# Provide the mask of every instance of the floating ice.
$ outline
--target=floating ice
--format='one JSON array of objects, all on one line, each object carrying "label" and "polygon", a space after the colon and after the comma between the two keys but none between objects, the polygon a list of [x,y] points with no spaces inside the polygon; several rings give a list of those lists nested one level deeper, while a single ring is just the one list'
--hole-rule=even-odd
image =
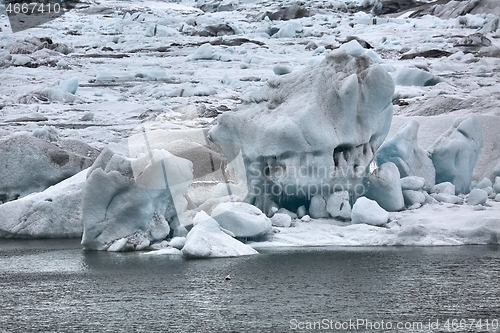
[{"label": "floating ice", "polygon": [[188,234],[185,244],[181,251],[183,256],[189,258],[201,258],[224,257],[232,257],[256,254],[258,252],[249,246],[244,244],[230,236],[226,233],[222,231],[217,221],[212,218],[202,211],[197,214],[194,219],[195,224]]},{"label": "floating ice", "polygon": [[468,116],[456,119],[451,128],[438,138],[429,151],[436,170],[436,183],[446,182],[450,182],[454,184],[456,189],[456,193],[469,193],[472,179],[472,174],[475,166],[478,159],[479,153],[483,145],[483,138],[481,125],[477,116],[472,114]]},{"label": "floating ice", "polygon": [[233,233],[235,237],[242,238],[256,238],[265,235],[271,228],[271,220],[266,216],[256,207],[246,203],[240,202],[229,202],[220,204],[212,211],[211,215],[218,223],[221,227]]}]

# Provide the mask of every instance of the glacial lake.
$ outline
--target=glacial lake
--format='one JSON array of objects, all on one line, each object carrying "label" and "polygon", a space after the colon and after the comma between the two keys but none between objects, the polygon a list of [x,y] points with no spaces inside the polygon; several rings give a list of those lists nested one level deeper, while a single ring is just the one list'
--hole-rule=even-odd
[{"label": "glacial lake", "polygon": [[[0,332],[314,332],[500,332],[500,246],[418,247],[339,247],[263,249],[260,255],[247,257],[201,260],[184,260],[179,257],[145,255],[136,253],[83,252],[78,240],[12,241],[3,239],[0,243]],[[461,330],[458,325],[460,320],[468,320]],[[407,326],[397,331],[396,324]],[[224,279],[229,274],[232,280]]]}]

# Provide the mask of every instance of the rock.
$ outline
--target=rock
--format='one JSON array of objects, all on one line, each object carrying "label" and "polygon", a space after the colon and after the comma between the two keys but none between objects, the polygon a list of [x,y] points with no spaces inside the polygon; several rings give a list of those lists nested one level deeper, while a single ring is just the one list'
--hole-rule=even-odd
[{"label": "rock", "polygon": [[83,230],[83,222],[81,210],[81,203],[82,189],[85,182],[87,170],[83,170],[77,174],[39,193],[34,193],[23,198],[0,205],[0,237],[4,238],[66,238],[81,237]]},{"label": "rock", "polygon": [[81,150],[76,151],[70,146],[64,147],[64,140],[53,143],[31,136],[19,135],[0,141],[0,159],[2,166],[0,169],[0,203],[14,200],[35,192],[40,192],[70,177],[91,166],[97,154],[97,150],[81,142],[80,144],[86,147],[84,156]]},{"label": "rock", "polygon": [[336,191],[354,191],[358,185],[362,185],[362,174],[367,171],[377,149],[384,140],[389,130],[392,117],[392,98],[394,87],[391,76],[379,65],[374,63],[366,56],[355,57],[349,55],[343,50],[333,50],[322,62],[285,76],[268,80],[267,87],[253,93],[247,99],[252,102],[236,112],[227,112],[218,116],[216,125],[209,132],[209,138],[219,146],[229,161],[242,154],[245,164],[249,196],[245,199],[266,212],[270,201],[274,201],[281,207],[293,210],[308,203],[315,195],[327,196]]},{"label": "rock", "polygon": [[329,197],[327,201],[327,210],[330,215],[334,218],[339,218],[345,220],[351,220],[351,207],[349,201],[349,194],[346,190],[345,191],[332,193]]},{"label": "rock", "polygon": [[476,205],[484,205],[486,202],[488,198],[487,192],[481,189],[473,189],[469,194],[467,198],[467,204],[475,206]]},{"label": "rock", "polygon": [[271,21],[285,20],[283,21],[302,18],[310,16],[310,11],[308,8],[298,5],[294,5],[290,6],[281,8],[277,11],[273,12],[266,11],[261,17],[262,20],[267,16]]},{"label": "rock", "polygon": [[403,193],[404,200],[407,207],[410,207],[416,204],[420,204],[421,205],[425,203],[426,202],[426,198],[424,194],[420,191],[410,190],[404,190]]},{"label": "rock", "polygon": [[444,183],[440,183],[432,187],[431,192],[431,193],[435,193],[438,194],[443,193],[451,195],[455,195],[456,192],[455,187],[452,183],[448,182],[442,182]]},{"label": "rock", "polygon": [[222,231],[217,221],[212,218],[202,211],[197,214],[194,219],[196,224],[187,235],[186,242],[181,251],[182,255],[187,258],[203,258],[226,257],[233,257],[257,254],[258,252],[249,246],[242,243]]},{"label": "rock", "polygon": [[425,184],[424,188],[429,189],[435,184],[435,169],[429,154],[417,145],[419,124],[417,120],[412,120],[399,129],[394,137],[383,143],[377,152],[376,160],[378,165],[382,165],[387,162],[392,162],[398,167],[401,177],[414,176],[425,178]]},{"label": "rock", "polygon": [[186,210],[187,203],[183,196],[193,179],[191,162],[173,155],[163,150],[152,150],[151,155],[144,155],[139,158],[127,158],[106,148],[101,154],[89,171],[88,177],[83,192],[83,206],[84,230],[82,240],[82,244],[86,250],[106,250],[118,240],[125,238],[127,239],[121,248],[112,247],[116,251],[136,250],[136,247],[145,241],[156,242],[165,239],[170,233],[170,222],[173,227],[178,225],[177,215]]},{"label": "rock", "polygon": [[272,223],[273,226],[280,227],[290,227],[291,225],[291,218],[288,214],[275,213],[271,219]]},{"label": "rock", "polygon": [[425,179],[421,177],[413,176],[409,176],[407,177],[401,178],[401,184],[402,190],[407,190],[420,191],[424,188],[425,184]]},{"label": "rock", "polygon": [[391,162],[388,162],[383,164],[368,177],[368,180],[370,184],[367,192],[365,196],[370,199],[375,200],[385,210],[393,212],[402,210],[404,207],[404,200],[403,198],[399,171],[395,164]]},{"label": "rock", "polygon": [[326,202],[324,198],[320,195],[316,195],[311,199],[309,209],[309,215],[313,218],[324,218],[328,217],[328,213],[326,209]]},{"label": "rock", "polygon": [[486,188],[494,186],[490,179],[489,179],[485,177],[482,179],[476,184],[476,188],[482,189],[486,189]]},{"label": "rock", "polygon": [[378,226],[385,225],[388,221],[389,217],[389,213],[379,206],[377,202],[364,197],[360,197],[353,206],[351,218],[353,224],[365,223],[366,224]]},{"label": "rock", "polygon": [[462,193],[467,194],[470,190],[470,186],[472,179],[472,174],[478,158],[481,149],[483,145],[483,138],[481,125],[477,116],[473,114],[466,117],[456,119],[452,127],[440,137],[435,142],[429,150],[434,165],[436,169],[436,183],[447,182],[454,183],[457,194]]},{"label": "rock", "polygon": [[262,236],[269,232],[272,226],[271,220],[260,210],[256,206],[241,202],[227,202],[219,204],[212,212],[211,215],[221,227],[230,231],[235,237],[242,238],[257,238]]},{"label": "rock", "polygon": [[495,182],[493,186],[493,188],[496,193],[500,193],[500,177],[496,176],[498,177],[495,177]]}]

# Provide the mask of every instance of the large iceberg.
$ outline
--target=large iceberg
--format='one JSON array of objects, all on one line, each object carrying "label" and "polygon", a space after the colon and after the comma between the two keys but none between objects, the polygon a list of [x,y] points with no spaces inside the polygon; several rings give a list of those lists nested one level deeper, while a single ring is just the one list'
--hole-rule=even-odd
[{"label": "large iceberg", "polygon": [[368,56],[352,56],[340,49],[332,52],[320,63],[301,71],[268,81],[268,86],[249,97],[253,104],[237,112],[226,112],[218,117],[216,126],[209,131],[209,138],[217,143],[229,160],[239,155],[243,156],[249,193],[245,199],[265,212],[276,203],[280,206],[294,211],[302,205],[307,205],[316,194],[327,198],[332,192],[348,190],[356,197],[364,193],[362,179],[374,157],[375,152],[384,140],[389,130],[393,114],[392,99],[394,85],[391,76],[379,65],[373,63]]}]

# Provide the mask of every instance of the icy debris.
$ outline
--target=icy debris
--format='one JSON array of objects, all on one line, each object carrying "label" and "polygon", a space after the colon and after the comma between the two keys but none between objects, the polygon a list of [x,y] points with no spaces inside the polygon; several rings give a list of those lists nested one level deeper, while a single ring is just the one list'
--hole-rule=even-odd
[{"label": "icy debris", "polygon": [[80,237],[83,231],[83,221],[81,211],[81,193],[86,177],[87,170],[83,170],[77,174],[39,193],[34,193],[23,198],[0,205],[0,237],[13,238],[65,238]]},{"label": "icy debris", "polygon": [[402,190],[406,190],[421,191],[424,187],[425,183],[425,179],[421,177],[413,176],[408,176],[400,179],[401,183]]},{"label": "icy debris", "polygon": [[467,204],[475,206],[476,205],[484,205],[486,202],[488,198],[487,192],[485,190],[481,189],[475,189],[471,191],[467,197]]},{"label": "icy debris", "polygon": [[313,218],[324,218],[328,217],[328,213],[326,207],[326,201],[323,196],[319,195],[316,195],[311,199],[309,209],[309,215]]},{"label": "icy debris", "polygon": [[249,246],[242,243],[221,230],[220,226],[215,219],[212,218],[203,211],[196,214],[194,219],[196,223],[187,235],[186,242],[181,251],[182,255],[187,258],[202,258],[225,257],[233,257],[257,254],[258,252]]},{"label": "icy debris", "polygon": [[[296,25],[290,22],[291,23],[286,23],[281,27],[277,33],[273,35],[273,37],[282,38],[293,38],[296,36],[297,30],[297,29]],[[299,33],[302,29],[299,29]]]},{"label": "icy debris", "polygon": [[341,45],[340,48],[346,51],[347,54],[358,57],[362,55],[366,50],[361,46],[357,40],[352,40],[348,42]]},{"label": "icy debris", "polygon": [[52,126],[48,126],[44,125],[44,126],[40,128],[36,128],[33,132],[33,136],[40,139],[50,142],[54,142],[59,140],[59,132],[56,128]]},{"label": "icy debris", "polygon": [[306,214],[306,207],[303,205],[299,207],[298,206],[296,214],[299,219],[302,219]]},{"label": "icy debris", "polygon": [[493,188],[496,193],[500,193],[500,177],[498,176],[496,177],[495,178],[495,182],[493,186]]},{"label": "icy debris", "polygon": [[480,151],[483,146],[483,138],[481,124],[478,117],[473,114],[466,117],[457,118],[451,128],[438,138],[429,150],[431,154],[431,158],[436,169],[436,183],[446,182],[450,182],[454,184],[456,189],[456,193],[469,193],[473,171],[479,156]]},{"label": "icy debris", "polygon": [[486,189],[486,188],[494,186],[491,180],[485,177],[482,179],[476,184],[476,188],[482,189]]},{"label": "icy debris", "polygon": [[209,43],[205,43],[200,46],[195,52],[187,57],[187,60],[210,60],[213,58],[213,54],[214,54],[212,45]]},{"label": "icy debris", "polygon": [[380,226],[384,225],[388,222],[389,218],[389,213],[382,208],[374,201],[364,197],[360,197],[353,206],[351,216],[353,224],[357,224],[362,223],[376,226]]},{"label": "icy debris", "polygon": [[433,193],[430,195],[439,202],[454,204],[458,204],[459,205],[463,204],[463,198],[459,197],[460,196],[453,195],[446,193],[441,193],[437,194]]},{"label": "icy debris", "polygon": [[63,59],[60,59],[56,64],[57,68],[60,69],[64,69],[68,67],[68,63]]},{"label": "icy debris", "polygon": [[[250,193],[247,200],[266,212],[271,202],[275,202],[280,206],[295,210],[316,195],[327,197],[337,190],[351,190],[362,181],[359,176],[367,170],[374,157],[375,152],[387,135],[392,117],[392,96],[395,88],[388,73],[365,56],[357,57],[350,56],[343,50],[336,50],[327,55],[323,62],[298,72],[270,80],[265,88],[252,93],[247,100],[255,102],[240,108],[237,112],[227,112],[218,116],[216,125],[209,132],[209,138],[219,146],[229,160],[241,152],[247,169],[247,182]],[[309,209],[310,216],[321,216],[325,213]],[[275,193],[269,193],[272,188]]]},{"label": "icy debris", "polygon": [[328,199],[326,208],[331,217],[335,218],[339,218],[343,220],[351,220],[351,206],[349,200],[349,191],[342,191],[340,192],[336,192],[331,194]]},{"label": "icy debris", "polygon": [[403,197],[399,171],[396,165],[392,162],[388,162],[383,164],[371,174],[368,178],[370,184],[366,196],[368,198],[376,201],[381,207],[387,211],[393,212],[402,210],[404,207],[404,201]]},{"label": "icy debris", "polygon": [[456,192],[455,185],[450,182],[445,182],[437,184],[431,188],[431,193],[434,193],[438,194],[443,193],[451,195],[455,195]]},{"label": "icy debris", "polygon": [[426,202],[426,198],[424,194],[420,191],[410,190],[404,190],[403,193],[404,201],[406,206],[409,207],[414,206],[412,205],[418,204],[422,205]]},{"label": "icy debris", "polygon": [[441,78],[437,77],[430,73],[416,68],[402,68],[393,73],[394,82],[396,85],[407,86],[434,86],[439,83],[443,81]]},{"label": "icy debris", "polygon": [[17,66],[24,66],[28,64],[33,60],[31,57],[24,55],[16,55],[16,54],[12,56],[12,60],[11,61],[12,65]]},{"label": "icy debris", "polygon": [[304,215],[301,219],[301,221],[305,222],[309,222],[311,221],[311,217],[308,215]]},{"label": "icy debris", "polygon": [[94,120],[94,113],[90,112],[86,112],[80,119],[82,121],[90,121]]},{"label": "icy debris", "polygon": [[278,64],[273,67],[273,72],[277,75],[283,75],[291,73],[293,69],[290,67],[291,66]]},{"label": "icy debris", "polygon": [[275,213],[271,219],[272,225],[278,227],[290,227],[292,219],[291,218],[289,215],[280,213]]},{"label": "icy debris", "polygon": [[60,81],[58,87],[61,90],[67,93],[74,94],[72,95],[76,94],[78,87],[78,79],[76,78],[72,78],[74,79],[64,80]]},{"label": "icy debris", "polygon": [[285,214],[289,216],[290,216],[291,220],[296,219],[298,218],[297,214],[294,213],[284,208],[280,208],[276,213]]},{"label": "icy debris", "polygon": [[184,246],[186,242],[186,237],[173,237],[169,242],[169,246],[170,246],[179,250],[181,250]]},{"label": "icy debris", "polygon": [[270,219],[256,207],[246,203],[240,202],[229,202],[220,204],[212,211],[211,215],[218,223],[221,227],[233,233],[235,237],[242,238],[257,238],[264,235],[270,231],[272,223]]},{"label": "icy debris", "polygon": [[116,240],[127,238],[126,242],[119,249],[117,244],[113,248],[120,251],[133,250],[146,240],[151,242],[164,240],[170,233],[170,223],[174,223],[178,214],[185,211],[187,204],[183,196],[192,181],[192,163],[187,160],[177,157],[163,150],[152,150],[150,155],[145,155],[134,159],[125,157],[106,148],[101,154],[89,171],[88,178],[83,191],[83,206],[84,230],[82,241],[84,248],[90,250],[107,250]]},{"label": "icy debris", "polygon": [[19,135],[0,141],[0,161],[2,161],[2,168],[0,168],[0,202],[5,202],[19,198],[31,193],[42,191],[78,173],[84,169],[90,166],[95,158],[96,150],[85,144],[80,143],[88,148],[88,153],[84,154],[70,146],[64,147],[64,141],[60,141],[56,144],[32,136],[24,135]]},{"label": "icy debris", "polygon": [[435,169],[428,152],[418,146],[417,142],[418,138],[417,136],[418,132],[419,124],[416,120],[412,120],[399,129],[394,137],[388,140],[381,145],[377,152],[376,159],[378,165],[382,165],[387,162],[392,162],[398,167],[401,177],[414,176],[425,178],[425,187],[429,188],[433,186],[435,182]]}]

